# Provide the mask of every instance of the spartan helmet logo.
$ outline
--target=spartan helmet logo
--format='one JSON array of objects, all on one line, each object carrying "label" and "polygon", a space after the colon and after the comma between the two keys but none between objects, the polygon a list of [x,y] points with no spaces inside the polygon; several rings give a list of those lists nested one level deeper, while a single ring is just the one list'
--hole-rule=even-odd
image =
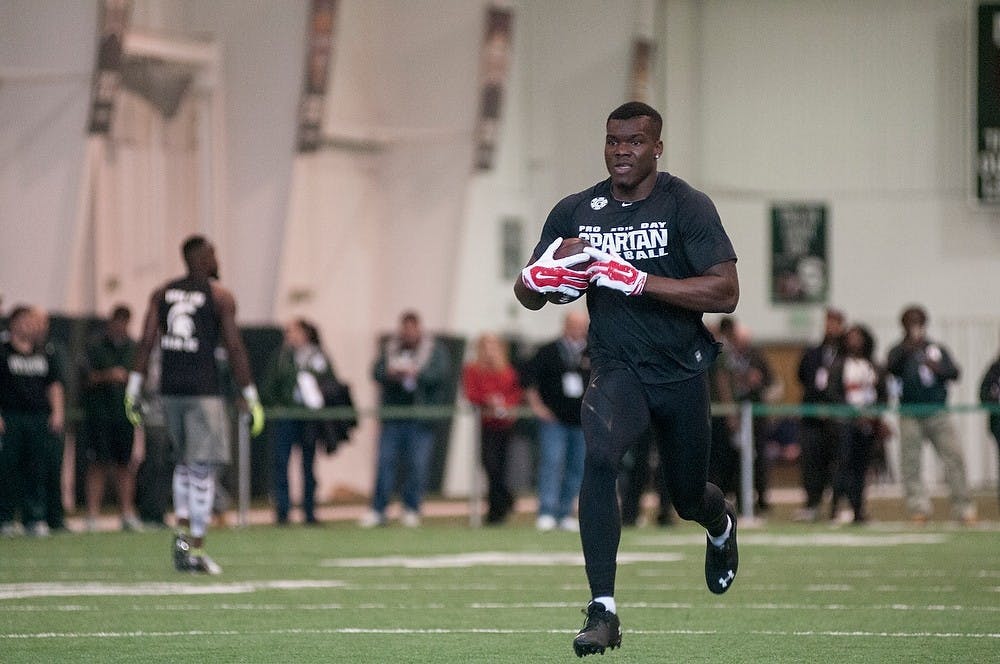
[{"label": "spartan helmet logo", "polygon": [[167,333],[172,336],[188,339],[192,338],[195,330],[195,324],[192,316],[195,312],[195,308],[191,303],[182,301],[174,304],[170,307],[167,316]]}]

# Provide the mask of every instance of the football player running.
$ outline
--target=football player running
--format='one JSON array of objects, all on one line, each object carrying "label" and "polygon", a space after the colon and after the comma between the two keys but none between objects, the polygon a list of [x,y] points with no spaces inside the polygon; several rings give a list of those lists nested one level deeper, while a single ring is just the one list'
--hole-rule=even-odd
[{"label": "football player running", "polygon": [[[739,298],[736,254],[710,198],[674,175],[656,170],[662,150],[660,113],[646,104],[631,101],[614,110],[607,119],[604,155],[610,178],[562,200],[551,210],[529,263],[513,287],[518,301],[529,310],[541,309],[551,292],[574,293],[586,279],[592,373],[582,406],[582,424],[587,448],[579,505],[581,539],[591,596],[584,625],[572,643],[578,657],[621,645],[621,629],[614,596],[617,553],[622,525],[615,485],[623,455],[652,423],[655,427],[660,457],[666,465],[668,489],[679,517],[699,523],[707,530],[705,573],[708,590],[721,595],[733,585],[738,565],[735,511],[717,486],[707,482],[710,434],[708,370],[717,354],[719,346],[701,320],[705,312],[734,312]],[[551,254],[559,239],[574,236],[588,240],[584,255],[555,260]],[[595,259],[586,269],[573,269],[587,258]]]}]

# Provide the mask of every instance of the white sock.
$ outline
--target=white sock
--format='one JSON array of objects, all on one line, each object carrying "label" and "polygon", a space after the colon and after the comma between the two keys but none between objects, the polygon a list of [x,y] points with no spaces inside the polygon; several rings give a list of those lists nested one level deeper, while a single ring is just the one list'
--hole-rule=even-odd
[{"label": "white sock", "polygon": [[189,502],[191,533],[192,537],[203,537],[211,520],[215,489],[215,468],[212,464],[197,463],[189,466]]},{"label": "white sock", "polygon": [[602,604],[608,612],[616,613],[616,606],[614,598],[609,596],[605,596],[601,597],[596,597],[591,601]]},{"label": "white sock", "polygon": [[708,534],[709,541],[716,547],[721,547],[726,541],[728,539],[732,529],[732,519],[727,515],[727,526],[723,534],[717,537],[714,537]]},{"label": "white sock", "polygon": [[174,469],[172,482],[173,500],[175,515],[178,521],[190,519],[189,498],[189,481],[188,467],[183,464],[177,464]]}]

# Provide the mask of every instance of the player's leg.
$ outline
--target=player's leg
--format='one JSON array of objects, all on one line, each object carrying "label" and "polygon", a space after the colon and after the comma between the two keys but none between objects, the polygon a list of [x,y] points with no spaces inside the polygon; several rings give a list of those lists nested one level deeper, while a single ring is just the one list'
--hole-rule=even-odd
[{"label": "player's leg", "polygon": [[614,598],[616,559],[621,529],[616,483],[623,455],[649,425],[649,413],[643,388],[638,379],[631,371],[623,368],[594,369],[582,406],[582,425],[586,447],[585,465],[579,500],[579,520],[586,572],[591,591],[592,599],[586,611],[587,620],[574,640],[574,650],[579,657],[620,646],[621,634]]},{"label": "player's leg", "polygon": [[403,489],[403,501],[404,511],[402,521],[405,526],[414,527],[420,525],[420,515],[424,493],[430,469],[434,443],[434,434],[432,429],[423,422],[408,424],[407,449],[407,455],[409,467]]},{"label": "player's leg", "polygon": [[736,511],[727,504],[720,489],[707,481],[709,450],[711,444],[709,383],[706,375],[699,375],[688,380],[651,390],[651,407],[661,460],[665,463],[666,479],[675,510],[681,518],[697,522],[705,528],[708,536],[705,567],[706,581],[711,591],[718,594],[727,591],[735,577],[738,566],[738,552],[736,544]]},{"label": "player's leg", "polygon": [[952,518],[968,523],[973,523],[976,519],[976,512],[969,495],[964,462],[951,417],[946,412],[929,417],[925,421],[925,427],[929,440],[941,459],[946,482],[948,484],[952,508]]},{"label": "player's leg", "polygon": [[362,527],[380,526],[385,524],[385,513],[396,481],[397,467],[404,440],[404,423],[391,421],[382,421],[378,442],[378,448],[376,464],[375,483],[372,500],[371,509],[359,522]]},{"label": "player's leg", "polygon": [[11,537],[21,533],[21,526],[15,520],[29,478],[27,470],[27,440],[23,432],[19,419],[8,412],[4,417],[5,430],[0,448],[0,517],[0,536]]},{"label": "player's leg", "polygon": [[316,448],[315,438],[306,434],[310,428],[299,422],[298,427],[297,438],[300,442],[303,488],[302,509],[305,523],[313,524],[317,522],[315,514],[315,496],[317,484],[314,469],[314,464]]},{"label": "player's leg", "polygon": [[215,502],[219,469],[230,461],[229,423],[224,399],[213,397],[190,397],[191,405],[185,415],[185,425],[188,459],[191,542],[190,566],[193,571],[218,575],[222,570],[205,552],[203,548],[208,526],[211,521],[213,506]]},{"label": "player's leg", "polygon": [[539,452],[537,486],[538,501],[537,528],[541,531],[549,531],[555,529],[559,516],[560,492],[567,469],[563,467],[567,459],[566,453],[568,442],[567,427],[559,422],[548,422],[542,421],[538,423]]},{"label": "player's leg", "polygon": [[123,417],[120,421],[111,423],[112,436],[110,440],[112,456],[112,460],[116,481],[121,514],[122,530],[138,531],[142,529],[142,525],[136,511],[136,489],[137,467],[132,460],[136,432],[132,425]]},{"label": "player's leg", "polygon": [[296,422],[289,420],[277,420],[273,426],[273,442],[272,477],[276,517],[277,523],[282,524],[287,523],[290,506],[288,473],[291,449],[296,436],[295,427]]},{"label": "player's leg", "polygon": [[578,426],[565,427],[565,445],[563,465],[562,482],[557,515],[560,521],[564,521],[572,516],[580,491],[585,463],[586,448],[582,428]]},{"label": "player's leg", "polygon": [[900,467],[906,500],[906,506],[912,520],[919,523],[925,522],[931,513],[931,503],[922,479],[921,461],[923,442],[923,430],[920,419],[903,415],[900,419]]}]

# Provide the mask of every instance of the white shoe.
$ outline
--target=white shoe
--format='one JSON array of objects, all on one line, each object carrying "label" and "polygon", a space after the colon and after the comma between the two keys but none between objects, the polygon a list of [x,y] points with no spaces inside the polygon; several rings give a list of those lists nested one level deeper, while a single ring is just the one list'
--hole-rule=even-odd
[{"label": "white shoe", "polygon": [[818,518],[818,509],[805,507],[797,510],[791,519],[796,522],[815,522]]},{"label": "white shoe", "polygon": [[142,522],[134,515],[122,517],[122,521],[121,526],[123,531],[142,532],[144,529]]},{"label": "white shoe", "polygon": [[85,531],[88,533],[96,533],[99,529],[97,519],[92,517],[87,517],[85,523]]},{"label": "white shoe", "polygon": [[50,534],[50,527],[43,521],[36,521],[29,526],[28,532],[30,536],[41,538],[48,537]]},{"label": "white shoe", "polygon": [[374,510],[370,510],[358,521],[358,525],[363,528],[372,528],[386,525],[385,524],[385,515]]},{"label": "white shoe", "polygon": [[418,528],[421,524],[421,519],[419,513],[411,510],[405,510],[401,518],[401,522],[404,527],[411,528]]},{"label": "white shoe", "polygon": [[557,522],[554,516],[546,514],[538,516],[536,523],[537,530],[541,532],[548,532],[554,530],[557,526]]},{"label": "white shoe", "polygon": [[17,537],[24,534],[24,530],[20,523],[10,521],[8,522],[4,522],[0,528],[0,536],[7,538]]},{"label": "white shoe", "polygon": [[568,532],[579,532],[579,523],[577,519],[573,517],[567,516],[560,520],[558,524],[559,529]]}]

